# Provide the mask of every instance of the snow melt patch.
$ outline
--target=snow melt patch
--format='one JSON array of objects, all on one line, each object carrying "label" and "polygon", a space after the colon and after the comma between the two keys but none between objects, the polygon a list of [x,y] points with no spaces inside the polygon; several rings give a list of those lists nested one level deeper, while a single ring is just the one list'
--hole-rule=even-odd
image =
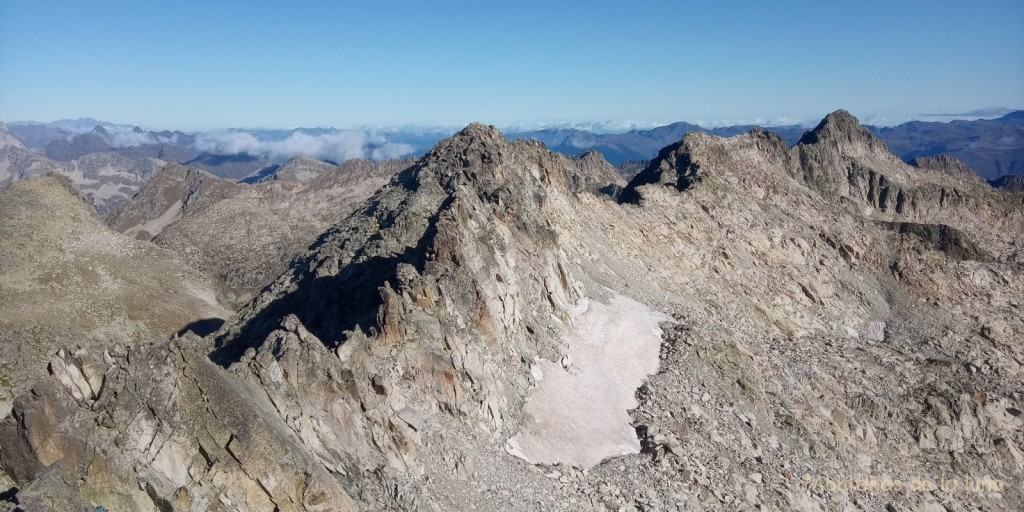
[{"label": "snow melt patch", "polygon": [[535,464],[560,463],[589,468],[609,457],[640,452],[640,446],[627,411],[636,407],[635,391],[647,376],[657,372],[662,332],[658,324],[672,319],[627,297],[616,295],[608,303],[582,302],[574,320],[575,326],[566,331],[564,338],[567,349],[562,361],[539,360],[534,375],[543,374],[524,408],[524,418],[519,432],[505,444],[507,452]]}]

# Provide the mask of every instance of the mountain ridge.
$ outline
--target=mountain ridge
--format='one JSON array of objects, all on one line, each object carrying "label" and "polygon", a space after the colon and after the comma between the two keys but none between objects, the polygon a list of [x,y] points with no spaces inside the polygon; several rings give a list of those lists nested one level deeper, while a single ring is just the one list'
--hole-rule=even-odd
[{"label": "mountain ridge", "polygon": [[[625,186],[618,198],[601,190],[610,165],[595,153],[571,159],[535,141],[511,139],[492,126],[475,123],[440,142],[334,223],[220,329],[208,336],[134,346],[130,354],[62,353],[50,378],[15,401],[14,415],[0,421],[0,465],[19,485],[18,498],[29,507],[58,496],[68,504],[99,496],[120,509],[376,509],[715,508],[818,510],[831,506],[877,508],[977,507],[1011,511],[1020,499],[1021,405],[1017,387],[1021,317],[1024,205],[1020,195],[941,168],[910,167],[846,112],[836,111],[804,141],[791,147],[780,135],[757,128],[728,138],[692,131],[665,149]],[[909,482],[923,471],[965,481],[977,475],[1003,483],[1000,493],[831,493],[798,482],[840,481],[862,474]],[[139,436],[134,445],[104,420]],[[107,376],[92,395],[89,374]],[[82,467],[94,472],[89,479],[70,478]]]}]

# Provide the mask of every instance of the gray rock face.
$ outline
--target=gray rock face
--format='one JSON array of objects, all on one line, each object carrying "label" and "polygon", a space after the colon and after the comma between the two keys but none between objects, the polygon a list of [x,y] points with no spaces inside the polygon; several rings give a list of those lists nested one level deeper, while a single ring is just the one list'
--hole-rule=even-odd
[{"label": "gray rock face", "polygon": [[0,191],[16,180],[24,179],[30,176],[44,175],[59,170],[59,165],[27,149],[23,144],[8,133],[5,125],[0,124]]},{"label": "gray rock face", "polygon": [[[12,415],[0,424],[0,467],[15,481],[26,504],[54,500],[103,503],[139,510],[498,509],[667,509],[812,510],[854,508],[1015,510],[1023,498],[1020,375],[1024,272],[1022,204],[1016,194],[954,179],[948,172],[909,168],[840,111],[791,149],[777,136],[758,130],[730,138],[694,133],[666,149],[615,200],[586,185],[602,181],[599,162],[565,158],[532,141],[510,141],[492,127],[474,124],[436,146],[317,238],[311,247],[219,330],[207,338],[136,344],[106,354],[70,349],[51,357],[51,377],[18,399]],[[937,488],[953,479],[975,491],[959,493]],[[626,412],[607,429],[563,429],[564,424],[604,425]],[[909,486],[916,478],[921,492],[892,492],[893,481]],[[883,182],[903,203],[880,200]],[[596,451],[615,438],[621,456]],[[647,341],[660,330],[661,347],[655,352]],[[609,414],[587,403],[617,404]],[[623,430],[635,432],[636,441],[613,437]],[[559,446],[540,457],[535,447]],[[673,318],[653,329],[661,313]]]},{"label": "gray rock face", "polygon": [[273,408],[264,394],[218,369],[203,355],[174,340],[169,344],[113,350],[97,354],[89,351],[59,352],[52,364],[55,378],[33,388],[33,392],[18,399],[13,415],[0,422],[0,460],[15,482],[30,483],[19,492],[20,505],[29,510],[79,510],[91,502],[113,510],[353,510],[354,504],[337,480],[313,460],[281,418],[269,412]]},{"label": "gray rock face", "polygon": [[580,172],[567,175],[571,190],[578,192],[602,193],[613,196],[626,185],[626,181],[619,172],[617,168],[608,163],[599,152],[591,150],[573,157],[573,165],[564,166],[568,170],[579,168]]}]

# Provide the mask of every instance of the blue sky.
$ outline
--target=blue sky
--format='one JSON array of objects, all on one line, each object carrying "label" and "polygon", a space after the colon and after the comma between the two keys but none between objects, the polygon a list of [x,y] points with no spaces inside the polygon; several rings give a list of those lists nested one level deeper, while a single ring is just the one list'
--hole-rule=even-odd
[{"label": "blue sky", "polygon": [[898,121],[933,113],[963,113],[990,107],[1024,108],[1024,5],[1023,1],[745,2],[579,2],[389,1],[359,2],[95,1],[0,0],[0,120],[49,120],[86,116],[149,127],[192,130],[232,127],[459,125],[476,120],[505,126],[563,121],[637,120],[648,124],[681,120],[704,122],[814,120],[837,108],[846,108],[866,121]]}]

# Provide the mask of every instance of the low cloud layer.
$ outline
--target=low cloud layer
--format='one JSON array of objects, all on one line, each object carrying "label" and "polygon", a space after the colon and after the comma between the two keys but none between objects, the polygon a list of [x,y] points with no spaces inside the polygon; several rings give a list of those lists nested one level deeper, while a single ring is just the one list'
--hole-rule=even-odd
[{"label": "low cloud layer", "polygon": [[285,161],[297,155],[338,162],[356,158],[386,159],[403,157],[413,152],[414,148],[409,144],[389,142],[384,136],[358,130],[344,130],[312,135],[301,131],[294,132],[284,139],[264,140],[251,133],[242,131],[231,131],[207,133],[198,136],[193,146],[198,151],[220,154],[239,154],[243,153],[265,157],[273,161]]},{"label": "low cloud layer", "polygon": [[178,138],[177,134],[173,134],[168,137],[158,135],[151,132],[136,131],[132,129],[121,129],[117,127],[112,128],[108,127],[106,129],[111,147],[118,148],[134,147],[138,146],[154,144],[178,144]]}]

